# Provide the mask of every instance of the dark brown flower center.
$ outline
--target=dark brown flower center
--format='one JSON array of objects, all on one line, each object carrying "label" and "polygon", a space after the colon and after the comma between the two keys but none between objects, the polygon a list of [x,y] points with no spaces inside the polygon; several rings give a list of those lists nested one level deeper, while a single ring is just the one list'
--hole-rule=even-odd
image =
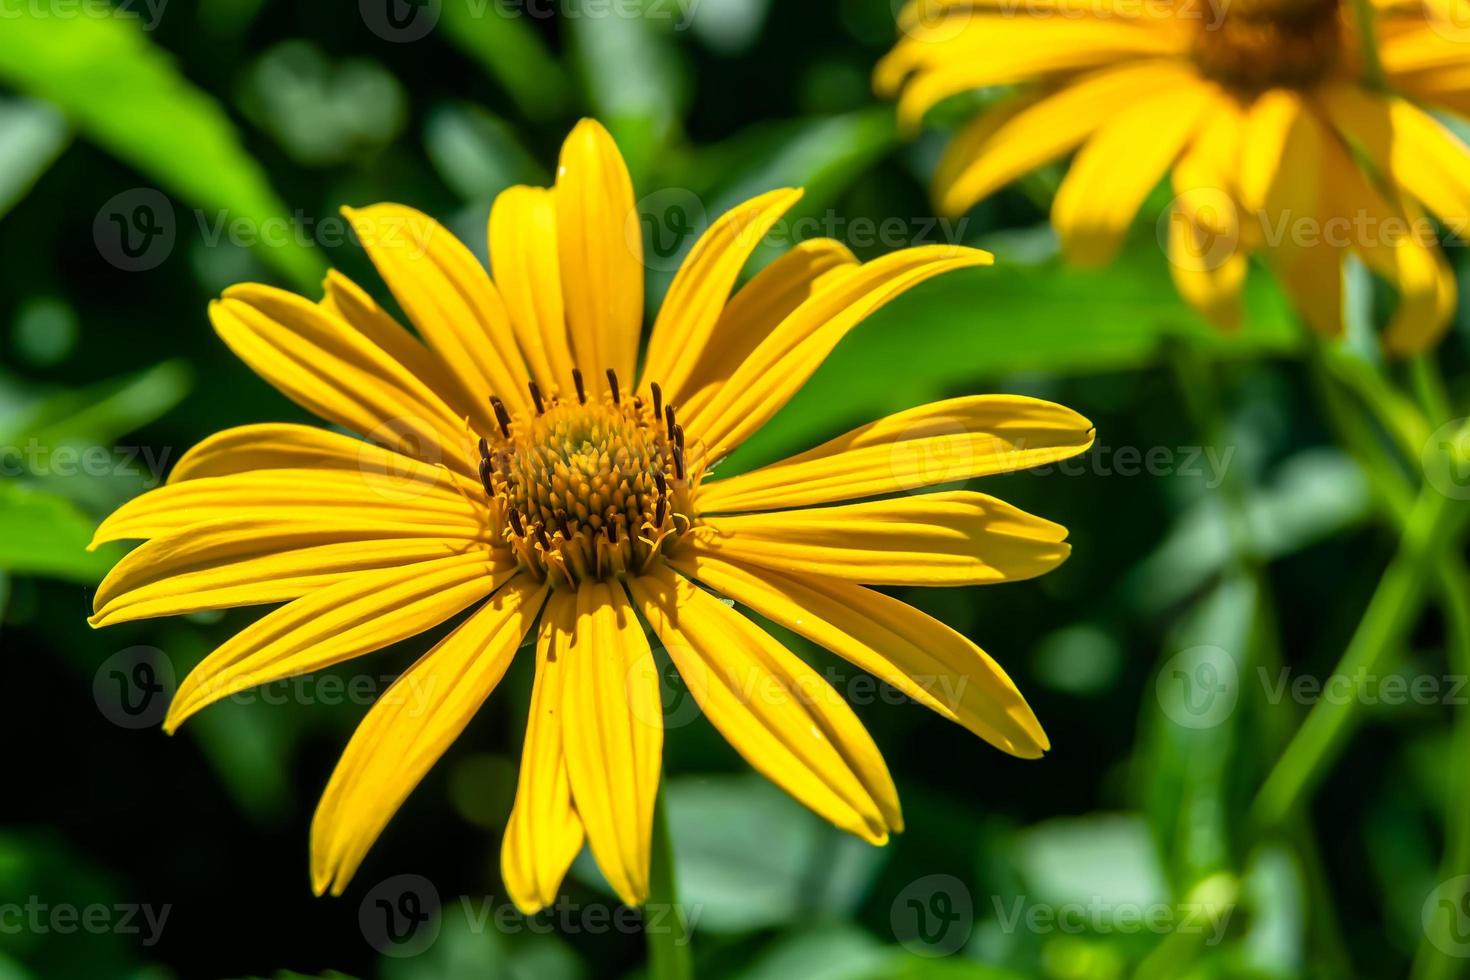
[{"label": "dark brown flower center", "polygon": [[491,500],[500,535],[528,571],[552,585],[574,587],[581,581],[642,573],[688,529],[692,520],[691,497],[699,475],[674,406],[664,404],[657,384],[651,387],[651,398],[622,395],[616,376],[609,372],[610,392],[589,401],[580,372],[574,372],[575,398],[563,398],[560,392],[545,394],[533,383],[530,390],[537,410],[531,417],[512,417],[498,398],[491,398],[500,429],[480,440],[482,483]]},{"label": "dark brown flower center", "polygon": [[1306,88],[1318,82],[1338,65],[1343,51],[1343,21],[1339,0],[1194,0],[1200,8],[1199,25],[1192,51],[1193,59],[1205,75],[1230,88],[1250,95],[1276,86]]}]

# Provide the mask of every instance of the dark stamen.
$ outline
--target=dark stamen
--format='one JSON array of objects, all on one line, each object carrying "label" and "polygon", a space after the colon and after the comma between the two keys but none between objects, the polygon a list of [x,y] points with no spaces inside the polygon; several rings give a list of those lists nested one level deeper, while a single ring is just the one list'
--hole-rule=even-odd
[{"label": "dark stamen", "polygon": [[481,481],[487,495],[493,497],[495,493],[490,480],[491,466],[491,461],[487,458],[483,458],[480,463],[479,470]]},{"label": "dark stamen", "polygon": [[510,416],[503,403],[498,397],[490,396],[490,402],[500,426],[503,436],[508,439],[510,438]]},{"label": "dark stamen", "polygon": [[478,446],[480,454],[481,460],[489,460],[491,456],[490,448],[487,441],[484,437],[480,437]]},{"label": "dark stamen", "polygon": [[653,414],[656,419],[662,416],[663,412],[662,403],[662,391],[660,385],[656,382],[651,384],[651,391],[653,402]]},{"label": "dark stamen", "polygon": [[666,499],[661,497],[656,505],[654,526],[655,530],[662,527],[664,521],[666,509]]},{"label": "dark stamen", "polygon": [[612,397],[615,404],[621,404],[620,391],[617,375],[613,369],[608,369],[606,373],[609,383]]},{"label": "dark stamen", "polygon": [[509,520],[516,535],[523,538],[525,535],[524,527],[517,509],[511,508],[508,511]]},{"label": "dark stamen", "polygon": [[665,408],[665,415],[668,438],[673,441],[676,427],[676,420],[675,407],[671,404]]},{"label": "dark stamen", "polygon": [[674,432],[675,443],[682,452],[685,448],[685,435],[684,430],[681,424],[676,424]]},{"label": "dark stamen", "polygon": [[529,390],[535,404],[536,410],[538,416],[544,414],[545,410],[544,402],[542,394],[537,383],[534,380],[529,382]]},{"label": "dark stamen", "polygon": [[561,530],[566,540],[571,541],[572,537],[572,533],[566,513],[562,513],[558,515]]},{"label": "dark stamen", "polygon": [[580,404],[586,404],[586,396],[584,379],[580,370],[574,368],[572,372],[574,384],[576,389]]},{"label": "dark stamen", "polygon": [[617,525],[613,523],[609,523],[606,528],[608,537],[612,544],[617,544]]},{"label": "dark stamen", "polygon": [[550,543],[543,527],[538,527],[535,533],[538,542],[543,551],[550,551]]},{"label": "dark stamen", "polygon": [[675,467],[676,478],[682,481],[685,477],[685,469],[683,449],[676,446],[673,452],[673,456]]}]

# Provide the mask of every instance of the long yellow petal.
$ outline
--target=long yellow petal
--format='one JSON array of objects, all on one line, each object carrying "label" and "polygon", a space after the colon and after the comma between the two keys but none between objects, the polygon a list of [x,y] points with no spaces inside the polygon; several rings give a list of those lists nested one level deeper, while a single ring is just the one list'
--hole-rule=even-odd
[{"label": "long yellow petal", "polygon": [[[783,321],[817,291],[859,266],[858,260],[844,244],[829,238],[803,241],[765,267],[734,295],[719,319],[700,356],[700,360],[684,383],[677,387],[664,386],[667,401],[694,416],[724,382]],[[645,371],[649,381],[660,380]]]},{"label": "long yellow petal", "polygon": [[991,264],[994,258],[984,251],[956,246],[926,246],[892,253],[837,277],[830,287],[818,289],[765,338],[719,391],[685,422],[685,428],[702,443],[712,461],[726,455],[763,424],[796,393],[836,345],[858,323],[906,291],[944,272]]},{"label": "long yellow petal", "polygon": [[499,194],[492,208],[488,231],[493,277],[509,311],[514,331],[532,373],[545,392],[571,385],[573,363],[564,305],[557,237],[557,216],[554,190],[517,185]]},{"label": "long yellow petal", "polygon": [[110,541],[154,538],[208,522],[233,519],[291,521],[320,516],[332,521],[372,527],[376,524],[411,525],[447,537],[475,537],[484,529],[487,511],[479,503],[456,492],[453,487],[437,486],[369,472],[278,469],[188,480],[153,489],[120,506],[97,530],[91,548]]},{"label": "long yellow petal", "polygon": [[244,285],[233,287],[209,307],[211,320],[220,336],[242,360],[285,395],[313,413],[403,453],[433,463],[443,463],[462,472],[473,472],[466,447],[471,443],[462,420],[419,379],[370,340],[309,300],[271,287]]},{"label": "long yellow petal", "polygon": [[990,496],[965,490],[830,507],[732,516],[704,517],[685,540],[695,552],[795,573],[821,575],[860,584],[950,586],[1024,580],[1044,574],[1063,562],[1070,554],[1066,529]]},{"label": "long yellow petal", "polygon": [[1152,60],[1102,69],[1069,82],[1053,94],[982,114],[954,139],[934,176],[937,204],[945,214],[959,214],[1017,178],[1071,151],[1105,125],[1121,105],[1128,105],[1163,89],[1190,84],[1190,68],[1174,60]]},{"label": "long yellow petal", "polygon": [[555,902],[564,876],[582,846],[585,831],[573,804],[562,735],[563,674],[576,626],[576,595],[568,591],[555,591],[548,600],[538,639],[535,675],[515,802],[502,844],[501,871],[510,898],[523,913],[530,916]]},{"label": "long yellow petal", "polygon": [[343,209],[377,270],[417,330],[457,376],[478,403],[498,395],[512,411],[529,411],[528,371],[520,353],[505,305],[487,272],[468,248],[438,222],[414,209],[394,204],[380,204],[360,209]]},{"label": "long yellow petal", "polygon": [[1086,143],[1074,160],[1056,195],[1052,212],[1053,224],[1062,239],[1064,253],[1074,262],[1091,265],[1105,264],[1116,254],[1139,207],[1189,141],[1201,117],[1216,97],[1216,89],[1206,83],[1197,82],[1161,90],[1122,109]]},{"label": "long yellow petal", "polygon": [[212,652],[181,682],[163,725],[170,734],[198,710],[240,691],[287,677],[313,672],[379,649],[433,628],[493,592],[514,570],[498,570],[488,550],[363,574],[316,591],[269,614]]},{"label": "long yellow petal", "polygon": [[573,355],[591,390],[602,391],[608,386],[603,372],[611,368],[629,385],[634,377],[644,313],[644,274],[641,230],[630,175],[612,136],[595,120],[583,119],[564,142],[556,186],[557,237],[567,320],[573,340]]},{"label": "long yellow petal", "polygon": [[449,635],[401,675],[371,709],[354,734],[335,769],[317,809],[311,828],[311,866],[314,892],[341,895],[366,854],[398,808],[473,718],[505,673],[544,600],[547,587],[521,576],[511,581]]},{"label": "long yellow petal", "polygon": [[802,197],[802,190],[782,189],[765,193],[725,213],[698,239],[677,273],[665,297],[653,329],[647,361],[643,370],[643,388],[650,382],[660,383],[666,393],[679,392],[700,363],[736,282],[752,253],[779,219]]},{"label": "long yellow petal", "polygon": [[1021,470],[1052,463],[1087,451],[1095,438],[1091,421],[1058,404],[1021,396],[994,395],[957,398],[910,409],[862,427],[799,456],[733,478],[702,484],[696,501],[701,513],[783,509],[915,490],[925,486],[964,481],[974,477]]},{"label": "long yellow petal", "polygon": [[790,576],[769,570],[735,565],[705,555],[673,562],[679,570],[784,627],[828,649],[948,719],[957,722],[1003,751],[1025,758],[1039,758],[1050,745],[1040,725],[1013,682],[990,656],[962,635],[916,609],[879,592],[836,580]]},{"label": "long yellow petal", "polygon": [[1240,167],[1239,160],[1245,120],[1233,99],[1221,97],[1195,140],[1184,152],[1172,172],[1175,197],[1168,214],[1168,253],[1171,275],[1182,296],[1215,323],[1230,330],[1240,326],[1242,316],[1241,295],[1248,269],[1248,239],[1254,235],[1255,215],[1246,214],[1236,191]]},{"label": "long yellow petal", "polygon": [[592,853],[608,882],[627,905],[642,905],[648,893],[652,823],[660,776],[663,735],[662,705],[658,672],[643,629],[619,583],[587,582],[577,590],[577,622],[563,669],[562,728],[566,764],[576,808],[583,821]]},{"label": "long yellow petal", "polygon": [[251,520],[232,517],[150,540],[127,555],[107,574],[94,596],[95,615],[88,621],[95,627],[155,617],[287,601],[369,571],[418,563],[488,547],[487,542],[425,533],[424,529],[410,525],[354,525],[321,518],[293,521]]},{"label": "long yellow petal", "polygon": [[902,830],[902,817],[892,780],[875,744],[849,707],[815,671],[745,617],[666,567],[657,567],[651,574],[628,581],[635,602],[661,639],[682,678],[709,721],[754,768],[806,806],[840,828],[878,845],[886,842],[889,832]]}]

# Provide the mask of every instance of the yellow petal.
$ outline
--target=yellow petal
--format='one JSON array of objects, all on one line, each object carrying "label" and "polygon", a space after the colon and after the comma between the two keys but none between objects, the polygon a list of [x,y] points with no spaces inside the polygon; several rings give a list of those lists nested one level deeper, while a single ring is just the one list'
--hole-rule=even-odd
[{"label": "yellow petal", "polygon": [[1246,214],[1236,195],[1244,120],[1234,100],[1222,96],[1211,111],[1211,117],[1177,163],[1172,178],[1176,196],[1168,213],[1168,253],[1171,274],[1183,298],[1217,324],[1230,330],[1239,326],[1242,318],[1241,295],[1249,265],[1246,238],[1255,217]]},{"label": "yellow petal", "polygon": [[576,595],[567,591],[555,591],[549,598],[538,638],[535,675],[515,802],[502,844],[501,871],[510,898],[523,913],[529,916],[554,903],[566,871],[582,847],[584,828],[573,804],[563,745],[561,710],[563,691],[563,674],[576,626]]},{"label": "yellow petal", "polygon": [[1239,143],[1239,186],[1242,205],[1251,213],[1264,212],[1269,216],[1288,215],[1294,218],[1314,213],[1317,195],[1317,162],[1322,134],[1318,125],[1296,92],[1284,89],[1272,89],[1255,99],[1246,115]]},{"label": "yellow petal", "polygon": [[985,494],[959,491],[823,508],[704,518],[685,539],[696,553],[704,553],[735,562],[748,562],[788,572],[829,576],[840,580],[873,585],[952,585],[982,584],[1029,579],[1048,572],[1067,558],[1066,529]]},{"label": "yellow petal", "polygon": [[1074,262],[1092,265],[1106,264],[1115,255],[1139,207],[1193,135],[1202,113],[1210,106],[1216,94],[1212,86],[1199,82],[1162,90],[1119,111],[1092,137],[1077,155],[1059,189],[1052,210],[1052,221],[1062,240],[1064,253]]},{"label": "yellow petal", "polygon": [[[398,481],[403,494],[413,495],[420,487],[452,491],[456,485],[451,471],[343,434],[309,426],[268,423],[231,428],[212,435],[186,452],[170,472],[168,483],[278,469],[307,470],[318,469],[375,475]],[[470,492],[478,489],[478,481],[464,486]]]},{"label": "yellow petal", "polygon": [[573,355],[591,390],[602,391],[607,385],[604,372],[611,368],[628,385],[634,377],[644,313],[644,274],[641,230],[630,176],[616,144],[600,123],[586,118],[576,126],[563,145],[556,187],[557,237],[567,320],[573,340]]},{"label": "yellow petal", "polygon": [[[798,244],[755,275],[729,302],[705,345],[699,361],[683,385],[677,387],[663,386],[667,401],[694,416],[716,390],[784,320],[818,290],[834,282],[837,277],[859,267],[859,261],[845,245],[832,239],[811,239]],[[648,380],[658,380],[647,373]]]},{"label": "yellow petal", "polygon": [[840,828],[878,845],[886,842],[889,832],[903,829],[897,794],[877,747],[849,707],[815,671],[746,618],[666,567],[656,567],[651,574],[628,581],[633,598],[659,637],[706,718],[754,768],[806,806]]},{"label": "yellow petal", "polygon": [[445,486],[434,486],[368,472],[279,469],[189,480],[156,488],[122,505],[101,524],[90,547],[110,541],[153,538],[212,521],[235,520],[299,521],[317,517],[369,527],[384,524],[424,528],[427,535],[474,538],[485,528],[485,507]]},{"label": "yellow petal", "polygon": [[374,526],[351,525],[320,517],[305,521],[250,520],[231,517],[146,542],[122,559],[100,584],[94,596],[95,615],[89,621],[95,627],[155,617],[288,601],[368,571],[408,565],[489,547],[484,541],[426,535],[422,528],[385,522]]},{"label": "yellow petal", "polygon": [[1041,726],[1012,681],[992,658],[962,635],[916,609],[879,592],[835,580],[789,576],[770,570],[734,565],[705,555],[674,562],[675,567],[772,621],[828,649],[948,719],[957,722],[1003,751],[1025,758],[1038,758],[1050,746]]},{"label": "yellow petal", "polygon": [[317,809],[311,828],[311,865],[314,892],[341,895],[363,859],[397,809],[469,723],[501,679],[542,604],[547,587],[522,577],[513,580],[449,635],[401,675],[371,709],[354,734],[335,769]]},{"label": "yellow petal", "polygon": [[648,357],[643,372],[644,382],[658,382],[667,394],[680,391],[701,360],[740,273],[753,252],[774,225],[802,196],[801,190],[783,189],[763,194],[725,213],[700,237],[681,266],[663,302],[653,330]]},{"label": "yellow petal", "polygon": [[563,667],[562,730],[567,769],[576,808],[586,829],[589,846],[606,879],[626,905],[640,905],[647,899],[653,813],[659,785],[663,731],[662,706],[658,673],[644,631],[619,583],[585,582],[578,588],[576,625]]},{"label": "yellow petal", "polygon": [[965,128],[949,147],[935,174],[936,199],[942,212],[958,215],[1017,178],[1073,150],[1112,118],[1119,106],[1131,104],[1157,91],[1189,84],[1189,68],[1175,61],[1147,61],[1099,70],[1069,82],[1053,94],[986,112]]},{"label": "yellow petal", "polygon": [[1464,144],[1439,122],[1401,98],[1370,93],[1349,85],[1325,86],[1320,93],[1321,103],[1335,126],[1366,155],[1380,177],[1391,182],[1422,203],[1456,233],[1463,236],[1470,228],[1470,154]]},{"label": "yellow petal", "polygon": [[806,453],[750,473],[700,486],[697,505],[702,513],[781,509],[908,491],[931,485],[963,481],[975,477],[1032,468],[1074,456],[1092,446],[1094,434],[1090,421],[1063,406],[1023,396],[968,396],[918,407],[866,425]]},{"label": "yellow petal", "polygon": [[532,373],[545,392],[570,385],[573,362],[563,300],[557,236],[557,216],[554,192],[548,189],[520,186],[503,191],[494,201],[489,224],[490,259],[494,278],[508,309],[515,333]]},{"label": "yellow petal", "polygon": [[232,288],[210,306],[210,317],[219,335],[244,362],[288,397],[315,414],[405,454],[472,473],[467,447],[470,442],[462,420],[402,364],[323,308],[292,294],[266,286],[245,285]]},{"label": "yellow petal", "polygon": [[314,592],[272,612],[215,650],[185,678],[175,695],[163,726],[170,734],[199,709],[245,689],[321,669],[379,649],[433,628],[491,593],[515,572],[498,570],[488,550],[362,574]]},{"label": "yellow petal", "polygon": [[359,209],[343,209],[382,278],[417,330],[458,376],[465,390],[481,402],[498,395],[512,411],[529,411],[530,398],[527,386],[530,376],[518,348],[505,305],[488,274],[468,248],[439,223],[412,208],[391,204],[381,204]]},{"label": "yellow petal", "polygon": [[955,246],[926,246],[892,253],[837,277],[830,287],[817,290],[764,339],[721,389],[684,424],[701,441],[711,460],[719,460],[760,427],[795,394],[837,344],[858,323],[906,291],[946,271],[992,264],[993,256],[983,251]]}]

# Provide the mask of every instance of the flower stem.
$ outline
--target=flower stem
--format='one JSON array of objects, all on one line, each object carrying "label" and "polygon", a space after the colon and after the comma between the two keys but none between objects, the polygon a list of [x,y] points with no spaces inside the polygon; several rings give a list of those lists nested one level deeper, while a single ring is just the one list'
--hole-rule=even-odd
[{"label": "flower stem", "polygon": [[1375,12],[1372,5],[1372,0],[1352,0],[1354,16],[1359,33],[1360,48],[1363,61],[1363,71],[1365,80],[1370,87],[1381,90],[1385,87],[1385,77],[1378,50],[1375,20]]},{"label": "flower stem", "polygon": [[689,980],[693,975],[689,932],[684,910],[678,899],[674,853],[669,829],[665,794],[660,786],[656,804],[653,828],[649,899],[645,909],[645,934],[649,956],[649,980]]}]

